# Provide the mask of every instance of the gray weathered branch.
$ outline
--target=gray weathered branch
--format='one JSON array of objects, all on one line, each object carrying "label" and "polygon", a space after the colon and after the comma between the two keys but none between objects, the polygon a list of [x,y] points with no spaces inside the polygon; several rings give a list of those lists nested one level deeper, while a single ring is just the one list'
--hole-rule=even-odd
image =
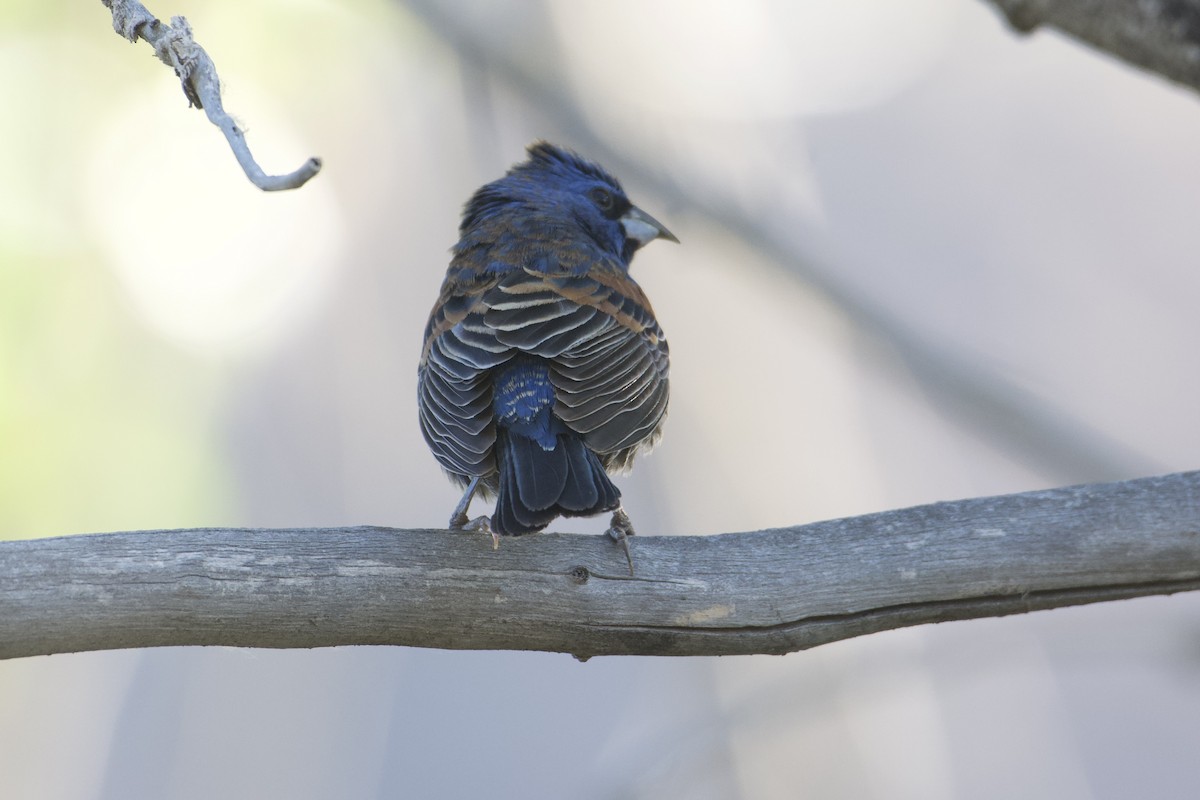
[{"label": "gray weathered branch", "polygon": [[1000,9],[1015,29],[1021,32],[1030,32],[1041,26],[1051,27],[1120,58],[1129,63],[1200,91],[1200,0],[1001,0],[988,0]]},{"label": "gray weathered branch", "polygon": [[193,40],[191,26],[183,16],[173,17],[170,25],[162,23],[137,0],[101,0],[112,12],[114,30],[133,43],[142,38],[153,47],[158,58],[173,68],[191,105],[203,109],[209,120],[222,131],[247,177],[259,188],[265,191],[277,191],[300,187],[320,171],[322,164],[319,158],[310,158],[298,169],[289,174],[276,176],[266,174],[252,156],[241,129],[224,110],[220,98],[220,85],[215,66],[206,52]]},{"label": "gray weathered branch", "polygon": [[633,544],[637,576],[629,577],[622,552],[607,537],[551,534],[504,540],[496,552],[481,534],[375,528],[259,530],[207,529],[100,534],[0,543],[0,658],[116,648],[193,645],[293,648],[377,644],[463,649],[527,649],[566,652],[582,657],[606,654],[691,655],[785,653],[868,633],[925,623],[994,616],[1200,588],[1200,471],[1155,478],[950,502],[783,529],[713,536],[637,537]]}]

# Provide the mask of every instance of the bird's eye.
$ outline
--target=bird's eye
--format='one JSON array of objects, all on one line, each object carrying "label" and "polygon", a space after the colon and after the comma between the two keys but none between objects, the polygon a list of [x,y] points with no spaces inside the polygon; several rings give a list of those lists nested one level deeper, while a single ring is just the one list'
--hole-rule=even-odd
[{"label": "bird's eye", "polygon": [[602,211],[607,212],[614,208],[615,200],[611,192],[603,188],[597,187],[590,192],[590,197]]}]

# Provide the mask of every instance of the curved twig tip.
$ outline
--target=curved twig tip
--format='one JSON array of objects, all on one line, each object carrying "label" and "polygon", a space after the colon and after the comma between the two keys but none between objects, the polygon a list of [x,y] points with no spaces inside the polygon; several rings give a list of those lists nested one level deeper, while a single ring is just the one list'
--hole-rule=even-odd
[{"label": "curved twig tip", "polygon": [[322,160],[317,157],[310,157],[300,168],[290,174],[279,176],[263,176],[262,181],[251,178],[252,182],[264,191],[277,191],[298,188],[317,175],[322,167]]}]

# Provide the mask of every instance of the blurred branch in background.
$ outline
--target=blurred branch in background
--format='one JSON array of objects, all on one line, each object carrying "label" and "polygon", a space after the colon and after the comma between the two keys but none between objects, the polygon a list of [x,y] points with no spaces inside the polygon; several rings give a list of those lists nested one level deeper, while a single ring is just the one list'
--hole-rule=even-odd
[{"label": "blurred branch in background", "polygon": [[796,215],[782,219],[744,209],[732,196],[708,187],[703,191],[688,191],[653,162],[638,159],[630,150],[612,146],[594,130],[570,87],[528,67],[486,31],[476,30],[446,5],[429,0],[406,0],[405,4],[471,68],[511,86],[568,133],[577,145],[618,173],[635,176],[669,203],[682,207],[737,236],[823,296],[892,358],[894,353],[945,412],[1001,449],[1042,471],[1056,483],[1114,480],[1163,471],[1159,464],[1048,403],[980,363],[979,357],[940,343],[853,288],[836,266],[842,261],[821,244],[829,238],[816,226]]},{"label": "blurred branch in background", "polygon": [[206,52],[194,41],[190,26],[182,15],[173,17],[170,25],[162,23],[137,0],[101,0],[112,12],[114,30],[132,43],[144,38],[153,48],[159,59],[173,68],[191,105],[204,110],[210,122],[221,129],[247,177],[259,188],[265,191],[278,191],[300,187],[320,171],[322,164],[319,158],[309,158],[300,168],[289,174],[276,176],[266,174],[251,154],[241,129],[223,109],[220,97],[220,84],[215,66]]},{"label": "blurred branch in background", "polygon": [[373,528],[275,530],[211,529],[100,534],[0,543],[0,658],[105,649],[186,645],[297,648],[373,644],[444,648],[545,650],[578,656],[781,654],[873,632],[933,622],[997,616],[1065,606],[1200,589],[1200,475],[1199,471],[1131,481],[951,502],[762,532],[699,537],[637,537],[633,545],[639,574],[628,577],[622,552],[605,537],[555,534],[506,539],[496,552],[488,536],[459,532]]},{"label": "blurred branch in background", "polygon": [[1173,0],[1169,2],[1129,2],[1125,0],[988,0],[1004,14],[1014,29],[1022,33],[1030,33],[1042,26],[1051,27],[1140,68],[1155,73],[1196,90],[1200,89],[1200,3],[1195,0]]}]

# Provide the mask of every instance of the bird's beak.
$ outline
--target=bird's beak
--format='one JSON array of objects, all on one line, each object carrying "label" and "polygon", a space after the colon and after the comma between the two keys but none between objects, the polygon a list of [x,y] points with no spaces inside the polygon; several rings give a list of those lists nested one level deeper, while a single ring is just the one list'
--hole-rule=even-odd
[{"label": "bird's beak", "polygon": [[647,244],[657,238],[662,238],[676,243],[680,241],[663,225],[648,214],[636,207],[632,207],[620,217],[620,221],[627,236],[637,242],[639,247]]}]

